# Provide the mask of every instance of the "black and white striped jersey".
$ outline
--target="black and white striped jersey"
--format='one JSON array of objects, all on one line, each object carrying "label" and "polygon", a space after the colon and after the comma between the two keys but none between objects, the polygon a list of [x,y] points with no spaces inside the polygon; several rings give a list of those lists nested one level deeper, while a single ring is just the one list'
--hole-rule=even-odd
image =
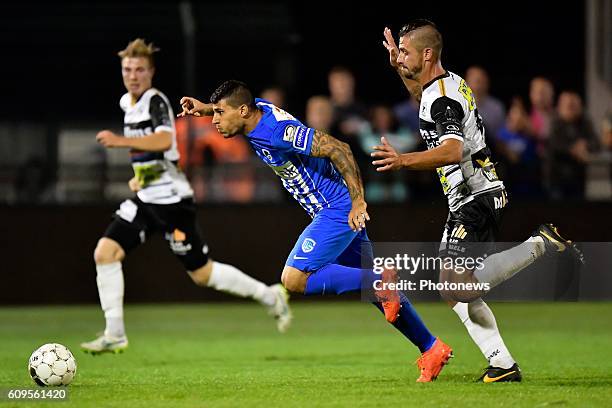
[{"label": "black and white striped jersey", "polygon": [[157,89],[152,88],[147,91],[133,104],[131,94],[127,93],[120,98],[120,105],[125,113],[124,120],[124,136],[130,138],[143,137],[159,131],[166,131],[172,133],[172,146],[165,152],[149,152],[131,149],[130,156],[132,166],[142,188],[137,194],[138,198],[146,203],[161,204],[170,204],[179,202],[184,198],[193,197],[193,192],[185,176],[178,167],[179,152],[177,148],[174,115],[167,97]]},{"label": "black and white striped jersey", "polygon": [[429,149],[434,148],[447,139],[452,138],[463,142],[463,154],[461,163],[438,168],[437,171],[444,193],[447,197],[450,210],[455,211],[478,195],[488,192],[504,189],[503,183],[498,178],[485,141],[484,128],[476,106],[476,101],[471,89],[467,85],[464,79],[450,72],[444,74],[435,78],[423,86],[423,90],[419,114],[421,134]]}]

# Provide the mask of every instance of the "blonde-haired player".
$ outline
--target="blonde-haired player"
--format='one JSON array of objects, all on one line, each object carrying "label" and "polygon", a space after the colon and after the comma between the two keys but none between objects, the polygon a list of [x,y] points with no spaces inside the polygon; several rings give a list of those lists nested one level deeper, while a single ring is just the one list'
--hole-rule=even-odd
[{"label": "blonde-haired player", "polygon": [[101,130],[95,138],[106,148],[128,148],[135,176],[128,183],[135,196],[124,201],[115,212],[113,220],[98,243],[94,253],[97,275],[97,283],[101,304],[106,320],[105,332],[93,341],[80,344],[84,350],[92,353],[117,352],[126,348],[128,344],[123,317],[124,284],[122,262],[128,252],[141,244],[153,233],[162,233],[170,248],[183,265],[196,285],[209,287],[238,296],[252,298],[263,304],[277,320],[277,329],[282,332],[288,328],[291,318],[287,294],[281,284],[269,286],[252,278],[233,266],[214,261],[209,256],[208,247],[201,236],[197,224],[193,192],[185,176],[178,167],[179,154],[176,143],[174,117],[169,101],[163,93],[151,86],[155,70],[153,55],[158,49],[151,43],[147,44],[143,39],[136,39],[118,54],[120,58],[124,85],[127,91],[120,100],[120,106],[125,113],[123,134],[116,134],[108,130]]}]

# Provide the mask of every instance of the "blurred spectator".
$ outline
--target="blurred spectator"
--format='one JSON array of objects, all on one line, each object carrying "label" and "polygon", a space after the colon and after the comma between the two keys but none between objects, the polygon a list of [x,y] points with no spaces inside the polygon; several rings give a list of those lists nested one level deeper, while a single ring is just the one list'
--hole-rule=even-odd
[{"label": "blurred spectator", "polygon": [[529,96],[531,105],[530,122],[531,129],[530,133],[535,139],[538,145],[538,153],[542,153],[550,133],[551,120],[554,114],[554,89],[553,85],[548,79],[541,77],[537,77],[532,79],[530,83]]},{"label": "blurred spectator", "polygon": [[371,160],[369,154],[365,154],[360,147],[357,136],[361,129],[366,123],[365,117],[366,113],[365,106],[355,100],[355,80],[351,71],[344,67],[335,67],[328,73],[328,82],[330,97],[334,111],[331,129],[331,134],[340,140],[347,143],[350,147],[360,168],[364,168],[370,165]]},{"label": "blurred spectator", "polygon": [[334,120],[332,129],[335,133],[345,137],[354,137],[360,130],[365,121],[366,110],[364,105],[356,101],[355,94],[355,80],[351,71],[343,67],[335,67],[329,72],[328,79],[330,97],[334,110]]},{"label": "blurred spectator", "polygon": [[506,113],[503,103],[498,99],[489,94],[489,87],[490,83],[488,73],[482,67],[476,66],[471,66],[466,72],[466,82],[471,89],[475,97],[478,111],[482,117],[485,129],[485,135],[492,136],[487,138],[487,141],[494,145],[500,130],[504,125]]},{"label": "blurred spectator", "polygon": [[177,143],[180,156],[180,168],[189,168],[192,187],[197,201],[220,201],[248,202],[253,199],[255,191],[254,172],[251,161],[252,153],[248,144],[244,138],[240,137],[224,138],[212,124],[212,117],[183,117],[176,120]]},{"label": "blurred spectator", "polygon": [[[407,128],[400,127],[392,109],[385,105],[376,105],[371,109],[370,117],[371,121],[362,127],[358,136],[361,148],[364,154],[369,156],[373,146],[380,144],[381,137],[385,137],[399,152],[405,152],[413,150],[416,146],[420,138]],[[406,184],[406,172],[379,173],[369,162],[362,171],[366,180],[366,197],[370,202],[391,201],[402,202],[409,196]]]},{"label": "blurred spectator", "polygon": [[306,123],[309,127],[328,132],[330,133],[333,122],[333,107],[329,98],[325,96],[317,95],[309,98],[306,105]]},{"label": "blurred spectator", "polygon": [[48,165],[41,159],[37,157],[30,157],[24,164],[17,169],[17,176],[14,183],[14,187],[16,195],[16,201],[19,203],[26,203],[30,204],[50,202],[53,195],[50,188],[52,179],[51,176],[52,172]]},{"label": "blurred spectator", "polygon": [[589,160],[589,155],[599,149],[599,142],[590,120],[584,115],[581,97],[577,93],[569,91],[565,91],[560,94],[557,109],[557,114],[551,123],[550,136],[547,155],[548,159],[548,178],[551,198],[555,199],[574,198],[584,198],[586,165]]},{"label": "blurred spectator", "polygon": [[419,133],[419,103],[414,97],[410,96],[409,99],[394,106],[393,110],[396,117],[400,125],[405,128],[410,129],[414,133]]},{"label": "blurred spectator", "polygon": [[520,98],[514,98],[508,112],[505,124],[498,133],[498,140],[497,151],[500,155],[501,165],[499,170],[504,171],[501,177],[508,186],[513,195],[535,195],[540,193],[541,177],[540,162],[537,155],[535,143],[529,134],[530,124],[530,119],[524,104]]},{"label": "blurred spectator", "polygon": [[400,153],[411,151],[417,146],[420,137],[409,129],[399,125],[399,122],[391,108],[385,105],[374,105],[370,111],[370,122],[363,125],[359,134],[360,145],[365,152],[370,153],[374,145],[380,144],[380,138],[385,137]]},{"label": "blurred spectator", "polygon": [[272,86],[264,89],[261,93],[261,98],[266,100],[270,102],[274,105],[282,109],[285,109],[285,94],[284,90],[280,87],[276,86]]}]

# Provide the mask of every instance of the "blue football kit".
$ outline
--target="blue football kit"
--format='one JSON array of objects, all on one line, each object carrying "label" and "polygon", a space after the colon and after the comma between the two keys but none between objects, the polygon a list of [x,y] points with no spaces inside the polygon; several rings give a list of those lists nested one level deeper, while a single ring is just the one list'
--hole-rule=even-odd
[{"label": "blue football kit", "polygon": [[[269,166],[280,178],[284,187],[313,219],[300,235],[286,262],[288,265],[308,274],[305,295],[339,294],[361,290],[364,285],[371,286],[373,281],[380,278],[371,268],[372,258],[372,248],[365,229],[357,232],[350,228],[347,220],[352,207],[350,194],[343,178],[329,158],[310,156],[315,132],[288,113],[265,100],[257,98],[254,103],[264,114],[254,129],[245,136],[260,159]],[[400,292],[401,307],[397,320],[392,324],[424,353],[435,343],[435,338],[426,327],[406,297]],[[375,306],[382,311],[381,302],[374,302]]]},{"label": "blue football kit", "polygon": [[371,251],[366,231],[353,232],[348,224],[348,217],[352,204],[348,189],[342,176],[328,158],[312,157],[310,153],[315,130],[306,126],[290,114],[262,99],[256,99],[256,105],[264,114],[257,127],[247,135],[248,140],[261,160],[265,162],[280,178],[284,187],[313,219],[309,226],[301,234],[285,264],[305,272],[313,272],[330,263],[339,263],[347,266],[360,267],[362,263],[361,254],[362,246],[366,250],[364,261],[369,262]]}]

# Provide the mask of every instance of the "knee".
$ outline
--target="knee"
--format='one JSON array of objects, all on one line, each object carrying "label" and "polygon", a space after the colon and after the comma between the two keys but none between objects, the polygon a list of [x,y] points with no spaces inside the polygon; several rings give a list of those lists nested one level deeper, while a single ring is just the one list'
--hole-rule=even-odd
[{"label": "knee", "polygon": [[303,272],[295,268],[291,267],[285,267],[281,276],[281,282],[286,289],[291,292],[300,293],[304,293],[306,288],[307,275]]},{"label": "knee", "polygon": [[94,260],[97,265],[112,263],[113,262],[122,261],[125,256],[125,252],[117,242],[109,238],[104,237],[99,240],[97,245],[94,251]]},{"label": "knee", "polygon": [[478,299],[480,295],[473,292],[474,291],[458,290],[439,290],[440,294],[443,300],[452,305],[456,304],[457,302],[468,303]]},{"label": "knee", "polygon": [[212,271],[213,262],[209,259],[205,265],[193,271],[187,272],[196,285],[204,287],[208,286],[210,278]]}]

